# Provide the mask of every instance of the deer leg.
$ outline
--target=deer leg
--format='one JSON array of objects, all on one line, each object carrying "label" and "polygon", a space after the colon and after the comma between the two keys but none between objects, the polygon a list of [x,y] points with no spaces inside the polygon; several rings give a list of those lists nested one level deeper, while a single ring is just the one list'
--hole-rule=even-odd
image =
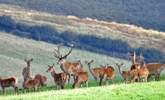
[{"label": "deer leg", "polygon": [[104,79],[105,75],[101,76],[98,78],[100,79],[99,84],[101,87],[103,80],[104,82]]},{"label": "deer leg", "polygon": [[3,92],[3,96],[5,93],[5,89],[6,88],[2,87]]},{"label": "deer leg", "polygon": [[148,82],[149,80],[150,79],[152,75],[148,75],[147,80]]},{"label": "deer leg", "polygon": [[14,93],[17,94],[18,92],[18,87],[14,85],[13,87],[14,89]]},{"label": "deer leg", "polygon": [[69,73],[68,75],[68,85],[70,83],[70,79],[71,75]]},{"label": "deer leg", "polygon": [[88,81],[84,82],[86,83],[86,87],[88,87]]},{"label": "deer leg", "polygon": [[64,89],[64,85],[61,85],[61,89]]},{"label": "deer leg", "polygon": [[100,78],[99,85],[100,87],[102,84],[102,82],[103,78]]},{"label": "deer leg", "polygon": [[72,88],[75,88],[75,83],[73,83]]},{"label": "deer leg", "polygon": [[149,77],[145,77],[145,82],[147,82],[147,78]]},{"label": "deer leg", "polygon": [[160,80],[160,74],[158,72],[156,75],[156,81]]},{"label": "deer leg", "polygon": [[160,80],[160,73],[158,73],[158,77],[157,75],[158,80]]}]

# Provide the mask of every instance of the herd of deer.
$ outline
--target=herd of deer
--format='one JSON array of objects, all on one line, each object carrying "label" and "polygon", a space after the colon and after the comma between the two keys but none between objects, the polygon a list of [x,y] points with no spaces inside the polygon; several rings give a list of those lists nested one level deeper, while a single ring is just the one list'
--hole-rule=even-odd
[{"label": "herd of deer", "polygon": [[[61,69],[64,72],[58,73],[55,70],[55,65],[48,65],[48,70],[47,68],[46,72],[50,72],[58,89],[64,89],[65,85],[65,84],[70,82],[71,77],[73,77],[73,88],[76,88],[81,86],[85,83],[88,88],[88,81],[89,79],[88,72],[84,69],[82,64],[80,60],[73,62],[68,61],[66,58],[71,54],[73,48],[73,44],[68,53],[63,56],[60,52],[60,49],[61,45],[58,45],[54,52],[54,57],[57,58],[57,64],[59,64]],[[146,64],[142,55],[136,57],[136,53],[134,51],[134,53],[130,55],[132,62],[130,69],[126,71],[125,71],[121,69],[125,66],[122,62],[121,64],[117,63],[116,64],[123,79],[124,79],[125,83],[132,82],[138,82],[142,81],[147,82],[149,78],[153,75],[155,76],[155,80],[159,80],[161,71],[165,68],[165,64],[155,63],[150,63]],[[90,68],[93,66],[91,64],[95,61],[93,60],[90,61],[85,61],[88,67],[90,72],[95,80],[99,82],[99,85],[106,84],[108,83],[108,80],[112,80],[112,82],[114,81],[116,74],[116,73],[115,69],[111,66],[108,65],[97,67]],[[46,84],[47,79],[45,75],[38,74],[33,78],[31,75],[31,63],[34,59],[27,60],[26,58],[24,61],[26,62],[27,66],[23,69],[22,73],[23,77],[23,85],[22,85],[24,89],[34,89],[35,92],[39,86],[47,85]],[[15,77],[5,78],[1,78],[0,76],[0,84],[4,94],[5,92],[5,88],[8,87],[12,86],[14,88],[16,95],[18,92],[17,80]]]}]

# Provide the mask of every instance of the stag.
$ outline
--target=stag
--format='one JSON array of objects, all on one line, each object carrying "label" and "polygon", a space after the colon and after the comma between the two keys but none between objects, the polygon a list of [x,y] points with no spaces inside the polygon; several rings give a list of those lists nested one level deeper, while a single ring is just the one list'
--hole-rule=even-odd
[{"label": "stag", "polygon": [[68,79],[68,84],[70,82],[70,78],[71,76],[75,76],[76,72],[75,74],[76,70],[83,70],[82,65],[80,60],[76,62],[71,62],[66,60],[67,58],[71,53],[73,48],[73,44],[71,47],[69,51],[68,50],[68,54],[67,52],[64,56],[61,54],[60,53],[60,49],[61,45],[58,45],[56,49],[54,51],[54,57],[58,59],[57,63],[61,65],[60,66],[61,70],[67,74],[69,78]]},{"label": "stag", "polygon": [[144,80],[146,83],[148,78],[149,72],[149,71],[145,64],[143,66],[136,64],[135,64],[133,68],[132,66],[131,72],[133,72],[132,76],[133,74],[132,82],[135,82],[137,79],[138,83],[140,79],[144,79]]},{"label": "stag", "polygon": [[46,72],[50,72],[52,77],[53,77],[55,83],[57,87],[57,89],[64,89],[65,83],[66,85],[67,79],[68,77],[66,73],[62,72],[63,73],[56,73],[55,69],[54,68],[54,63],[52,66],[48,65],[48,68]]},{"label": "stag", "polygon": [[4,79],[0,77],[0,84],[3,91],[3,94],[5,94],[5,89],[6,87],[10,87],[10,86],[14,88],[15,94],[19,93],[18,92],[17,79],[15,77],[5,78]]},{"label": "stag", "polygon": [[146,83],[149,75],[149,70],[146,65],[144,61],[144,57],[142,56],[142,52],[138,58],[136,57],[136,53],[135,51],[132,57],[133,61],[132,59],[133,63],[132,61],[133,65],[132,63],[130,70],[132,70],[130,71],[134,73],[133,76],[132,82],[133,80],[133,83],[136,79],[138,81],[142,78],[144,78],[144,81],[146,81]]}]

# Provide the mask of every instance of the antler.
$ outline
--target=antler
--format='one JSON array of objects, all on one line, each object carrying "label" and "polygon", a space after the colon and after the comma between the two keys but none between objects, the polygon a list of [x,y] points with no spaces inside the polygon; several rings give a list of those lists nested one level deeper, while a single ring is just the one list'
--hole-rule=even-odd
[{"label": "antler", "polygon": [[139,58],[141,65],[144,65],[145,63],[143,54],[141,53],[139,57]]},{"label": "antler", "polygon": [[134,52],[130,54],[131,59],[133,64],[137,63],[136,62],[136,52],[134,50]]},{"label": "antler", "polygon": [[60,48],[62,45],[63,44],[59,44],[58,43],[57,48],[54,49],[54,56],[57,58],[61,58],[62,56],[60,53]]},{"label": "antler", "polygon": [[60,58],[66,58],[69,54],[70,56],[70,52],[71,53],[74,46],[75,45],[71,44],[71,47],[69,51],[66,55],[65,55]]}]

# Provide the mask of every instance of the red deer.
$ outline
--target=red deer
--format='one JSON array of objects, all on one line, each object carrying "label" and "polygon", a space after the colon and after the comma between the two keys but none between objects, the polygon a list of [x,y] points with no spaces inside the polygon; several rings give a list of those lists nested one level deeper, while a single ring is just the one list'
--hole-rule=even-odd
[{"label": "red deer", "polygon": [[122,63],[120,64],[116,64],[119,70],[119,72],[124,80],[126,84],[127,82],[128,84],[131,74],[130,76],[130,71],[129,70],[125,71],[122,70],[122,67],[125,65]]},{"label": "red deer", "polygon": [[151,75],[154,75],[155,76],[155,80],[160,80],[160,75],[163,70],[164,68],[165,70],[165,64],[155,63],[149,63],[147,64],[146,65],[146,66],[149,71],[149,77],[150,79]]},{"label": "red deer", "polygon": [[15,77],[5,78],[4,79],[0,77],[0,84],[3,91],[3,94],[5,94],[5,89],[6,87],[10,87],[10,86],[14,88],[15,93],[17,94],[18,92],[17,79]]},{"label": "red deer", "polygon": [[106,82],[104,83],[108,84],[108,80],[112,80],[113,84],[114,83],[114,79],[116,75],[116,73],[113,67],[112,66],[108,66],[108,65],[102,68],[104,68],[104,74],[101,79],[100,81],[100,85],[103,83],[101,82]]},{"label": "red deer", "polygon": [[27,66],[24,68],[23,69],[22,73],[24,81],[23,79],[23,86],[24,88],[24,84],[27,80],[32,79],[31,72],[31,62],[34,60],[32,59],[29,60],[25,59],[23,60],[26,62]]},{"label": "red deer", "polygon": [[66,59],[68,56],[69,55],[70,55],[72,51],[73,45],[71,47],[68,53],[63,56],[60,54],[60,49],[61,45],[58,45],[54,52],[54,57],[58,59],[58,64],[60,64],[60,66],[61,70],[67,74],[69,78],[68,77],[68,82],[69,84],[71,75],[74,76],[75,74],[75,70],[82,68],[82,65],[80,61],[74,62],[67,61]]},{"label": "red deer", "polygon": [[[145,65],[147,68],[149,72],[148,80],[153,74],[155,76],[155,80],[159,80],[160,79],[160,75],[163,70],[164,68],[165,70],[165,64],[157,63],[147,63],[149,64],[145,64]],[[141,66],[145,63],[144,60],[144,58],[142,54],[141,54],[139,58]],[[137,59],[136,56],[135,58]]]},{"label": "red deer", "polygon": [[103,84],[101,83],[103,82],[107,82],[107,80],[112,80],[113,81],[115,77],[115,73],[114,68],[113,68],[110,66],[102,66],[98,68],[91,68],[91,63],[93,63],[93,60],[89,61],[91,62],[86,61],[86,63],[88,66],[89,70],[91,73],[95,80],[99,81],[99,85]]},{"label": "red deer", "polygon": [[40,74],[36,74],[38,75],[35,75],[34,79],[35,79],[39,80],[40,84],[40,86],[42,86],[46,85],[47,77]]},{"label": "red deer", "polygon": [[133,65],[135,66],[134,69],[132,67],[131,72],[133,72],[133,77],[132,82],[135,82],[137,80],[138,81],[143,78],[146,83],[148,78],[149,72],[149,71],[145,64],[142,66],[137,64]]},{"label": "red deer", "polygon": [[146,77],[147,79],[149,75],[149,71],[146,65],[143,61],[144,59],[141,53],[140,55],[137,59],[136,54],[136,53],[135,51],[133,55],[131,55],[133,60],[131,61],[133,61],[131,66],[130,71],[134,73],[132,81],[138,81],[142,78],[144,78],[144,81],[148,82],[147,81]]},{"label": "red deer", "polygon": [[52,77],[53,77],[55,83],[57,87],[57,89],[64,89],[64,87],[66,83],[68,78],[67,74],[63,72],[64,73],[56,73],[54,68],[54,64],[51,66],[48,65],[48,68],[46,72],[50,72]]},{"label": "red deer", "polygon": [[[160,79],[160,75],[163,70],[164,68],[165,70],[165,62],[164,64],[158,63],[147,63],[149,64],[145,64],[145,65],[149,71],[149,77],[148,78],[152,76],[150,75],[154,75],[155,76],[155,80],[159,80]],[[140,59],[142,64],[144,64],[145,63],[143,55],[142,54]],[[143,58],[143,59],[142,60],[142,58]]]},{"label": "red deer", "polygon": [[90,62],[86,61],[85,62],[88,66],[89,70],[93,77],[96,81],[100,81],[102,76],[104,75],[104,68],[103,67],[91,68],[91,64],[95,61],[94,60],[88,61]]},{"label": "red deer", "polygon": [[74,83],[72,87],[75,88],[77,88],[83,85],[84,84],[86,84],[86,87],[88,87],[88,73],[86,72],[80,72],[82,71],[78,72],[75,74]]},{"label": "red deer", "polygon": [[34,91],[38,90],[40,83],[41,82],[37,79],[29,79],[25,81],[24,85],[24,89],[33,89]]}]

